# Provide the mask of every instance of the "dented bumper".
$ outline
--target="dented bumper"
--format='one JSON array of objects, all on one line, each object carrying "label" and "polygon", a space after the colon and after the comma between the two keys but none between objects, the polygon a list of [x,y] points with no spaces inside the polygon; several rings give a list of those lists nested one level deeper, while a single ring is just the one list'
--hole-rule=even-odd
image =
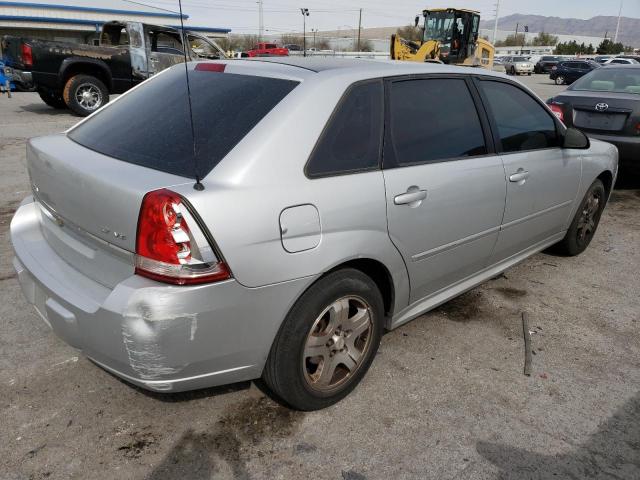
[{"label": "dented bumper", "polygon": [[233,280],[193,287],[169,286],[133,274],[111,289],[84,275],[56,254],[41,233],[35,203],[26,202],[18,209],[11,224],[11,237],[15,253],[14,266],[26,298],[58,336],[73,347],[80,349],[93,361],[121,378],[147,389],[158,391],[183,391],[253,379],[260,376],[273,340],[282,321],[295,300],[313,279],[308,278],[257,288],[248,288]]}]

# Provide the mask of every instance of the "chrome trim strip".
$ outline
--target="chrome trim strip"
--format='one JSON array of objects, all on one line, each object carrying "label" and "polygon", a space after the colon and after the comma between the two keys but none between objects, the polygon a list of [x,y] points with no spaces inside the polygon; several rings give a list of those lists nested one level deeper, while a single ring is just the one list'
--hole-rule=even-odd
[{"label": "chrome trim strip", "polygon": [[500,230],[500,226],[496,226],[489,229],[472,235],[455,241],[418,254],[412,256],[412,261],[420,261],[430,257],[447,250],[451,249],[487,236]]},{"label": "chrome trim strip", "polygon": [[524,222],[558,209],[565,207],[573,203],[575,200],[569,200],[562,203],[534,213],[529,215],[512,221],[502,225],[500,230],[506,230],[506,229]]}]

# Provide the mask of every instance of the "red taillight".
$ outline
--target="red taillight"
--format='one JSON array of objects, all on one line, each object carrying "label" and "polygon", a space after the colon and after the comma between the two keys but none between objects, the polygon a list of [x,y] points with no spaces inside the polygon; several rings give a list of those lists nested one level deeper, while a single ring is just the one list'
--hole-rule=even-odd
[{"label": "red taillight", "polygon": [[636,130],[636,134],[640,135],[640,123],[638,123],[635,128]]},{"label": "red taillight", "polygon": [[30,67],[33,65],[32,48],[29,44],[23,43],[22,42],[21,49],[21,53],[22,61],[25,66]]},{"label": "red taillight", "polygon": [[228,279],[231,275],[226,263],[218,259],[212,247],[181,196],[169,190],[163,189],[147,193],[143,199],[139,217],[136,244],[136,273],[159,281],[180,285],[188,285],[212,282]]},{"label": "red taillight", "polygon": [[560,105],[552,103],[549,106],[553,113],[558,119],[564,123],[564,113]]}]

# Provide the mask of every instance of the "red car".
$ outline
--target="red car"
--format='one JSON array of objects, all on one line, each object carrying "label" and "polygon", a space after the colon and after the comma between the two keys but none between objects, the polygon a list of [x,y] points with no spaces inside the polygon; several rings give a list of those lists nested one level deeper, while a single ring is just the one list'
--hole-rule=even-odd
[{"label": "red car", "polygon": [[248,57],[273,56],[288,56],[290,51],[286,48],[280,47],[273,43],[258,43],[252,50],[247,51]]}]

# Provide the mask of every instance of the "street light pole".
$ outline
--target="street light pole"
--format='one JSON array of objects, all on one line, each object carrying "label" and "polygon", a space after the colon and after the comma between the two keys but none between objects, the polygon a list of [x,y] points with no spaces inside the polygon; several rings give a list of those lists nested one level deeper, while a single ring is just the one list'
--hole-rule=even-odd
[{"label": "street light pole", "polygon": [[316,34],[318,31],[317,27],[316,29],[312,29],[313,37],[313,47],[315,51],[316,49]]},{"label": "street light pole", "polygon": [[495,11],[495,21],[494,26],[493,39],[492,41],[495,46],[496,41],[498,25],[498,19],[500,3],[500,0],[497,0]]},{"label": "street light pole", "polygon": [[306,57],[306,17],[309,16],[309,9],[307,8],[300,8],[301,13],[303,17],[303,56]]},{"label": "street light pole", "polygon": [[620,27],[621,15],[622,10],[623,6],[623,0],[621,0],[620,3],[619,12],[616,29],[614,39],[614,43],[617,43],[619,30]]}]

